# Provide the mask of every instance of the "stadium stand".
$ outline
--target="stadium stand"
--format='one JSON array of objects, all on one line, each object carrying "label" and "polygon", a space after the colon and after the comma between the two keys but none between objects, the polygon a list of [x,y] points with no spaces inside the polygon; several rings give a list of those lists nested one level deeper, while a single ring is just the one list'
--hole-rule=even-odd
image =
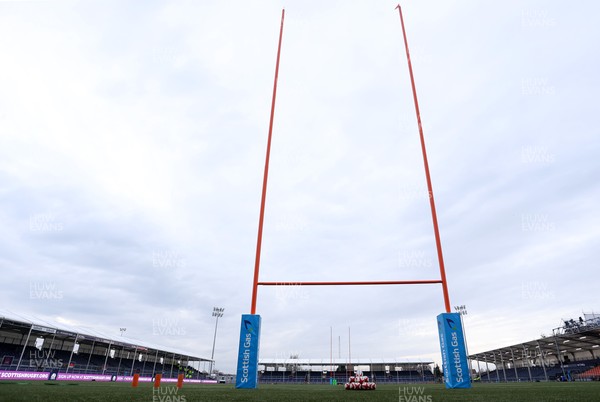
[{"label": "stadium stand", "polygon": [[600,365],[597,366],[592,368],[580,374],[579,377],[581,379],[587,379],[600,380]]},{"label": "stadium stand", "polygon": [[360,368],[365,376],[369,377],[373,382],[384,383],[409,383],[434,382],[434,375],[432,371],[433,362],[403,362],[399,359],[380,359],[356,360],[349,364],[345,359],[334,359],[330,361],[326,359],[301,359],[293,357],[287,359],[259,359],[259,382],[264,383],[330,383],[332,379],[336,379],[338,384],[348,382],[348,378],[352,375],[355,368]]},{"label": "stadium stand", "polygon": [[584,314],[584,318],[563,320],[563,326],[553,329],[552,336],[544,336],[534,340],[470,355],[469,359],[477,364],[480,380],[484,382],[554,381],[572,381],[600,379],[595,368],[600,366],[600,316],[593,314]]},{"label": "stadium stand", "polygon": [[0,374],[4,372],[47,372],[128,376],[138,373],[142,376],[152,377],[157,373],[162,373],[164,378],[172,378],[183,372],[186,378],[195,379],[207,378],[209,374],[191,366],[194,362],[199,369],[199,362],[211,362],[206,359],[175,350],[121,336],[117,337],[110,337],[91,329],[83,329],[61,324],[54,323],[34,317],[27,317],[0,309]]}]

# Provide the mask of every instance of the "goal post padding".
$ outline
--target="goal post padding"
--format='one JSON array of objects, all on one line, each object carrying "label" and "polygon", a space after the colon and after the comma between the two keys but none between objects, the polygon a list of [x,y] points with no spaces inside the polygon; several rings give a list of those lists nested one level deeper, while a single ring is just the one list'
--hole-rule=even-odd
[{"label": "goal post padding", "polygon": [[237,369],[236,384],[236,388],[241,389],[253,389],[258,387],[258,366],[260,339],[260,331],[261,319],[260,315],[254,314],[242,314],[239,347]]}]

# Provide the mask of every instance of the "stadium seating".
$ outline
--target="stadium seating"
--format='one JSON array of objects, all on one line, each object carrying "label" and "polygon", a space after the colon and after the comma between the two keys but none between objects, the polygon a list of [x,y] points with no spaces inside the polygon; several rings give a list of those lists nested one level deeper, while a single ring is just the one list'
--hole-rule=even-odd
[{"label": "stadium seating", "polygon": [[[144,376],[150,377],[155,373],[162,373],[175,376],[179,374],[180,368],[176,362],[172,366],[170,362],[163,364],[157,362],[155,366],[152,358],[142,361],[116,357],[106,359],[105,354],[92,354],[81,352],[76,354],[69,351],[45,347],[41,351],[33,346],[27,346],[23,352],[23,345],[0,343],[0,370],[15,370],[22,355],[19,371],[46,371],[55,368],[60,372],[65,372],[83,374],[106,374],[129,375],[133,372],[137,372]],[[195,378],[207,378],[207,374],[188,367],[188,374]],[[104,366],[106,360],[106,369]]]},{"label": "stadium seating", "polygon": [[596,366],[580,374],[579,378],[584,379],[600,379],[600,366]]},{"label": "stadium seating", "polygon": [[[333,373],[333,377],[329,372],[325,373],[317,371],[310,372],[306,371],[298,371],[294,372],[290,371],[264,371],[259,374],[259,382],[264,383],[303,383],[308,381],[311,383],[329,383],[331,378],[335,378],[339,384],[347,382],[352,373],[338,372]],[[430,382],[434,382],[434,376],[432,372],[427,370],[423,373],[416,371],[407,370],[387,373],[385,371],[363,372],[364,375],[369,377],[373,382],[382,383],[403,383]]]},{"label": "stadium seating", "polygon": [[500,381],[504,381],[505,375],[507,381],[512,382],[537,381],[544,381],[547,375],[548,380],[557,380],[564,376],[570,380],[576,378],[582,377],[585,373],[589,371],[599,364],[599,360],[583,360],[579,361],[573,361],[562,366],[555,364],[550,367],[545,367],[546,373],[544,375],[544,368],[540,366],[528,367],[518,367],[515,374],[515,368],[506,368],[504,373],[502,367],[497,370],[489,371],[489,380],[487,372],[481,375],[481,381],[486,382],[497,382],[499,375]]}]

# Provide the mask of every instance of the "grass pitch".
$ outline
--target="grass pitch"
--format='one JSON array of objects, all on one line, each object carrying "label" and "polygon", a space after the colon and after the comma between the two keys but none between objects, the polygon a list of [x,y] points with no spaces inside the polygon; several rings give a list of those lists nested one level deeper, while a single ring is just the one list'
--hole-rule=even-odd
[{"label": "grass pitch", "polygon": [[447,390],[440,384],[424,384],[380,385],[376,391],[345,391],[342,386],[316,385],[261,385],[257,390],[237,390],[231,385],[186,385],[175,394],[175,386],[170,384],[161,386],[161,392],[153,392],[152,384],[140,384],[138,388],[132,388],[130,384],[116,383],[87,382],[77,383],[54,382],[0,382],[0,401],[81,401],[85,402],[98,401],[118,402],[135,401],[167,402],[222,401],[276,401],[280,402],[295,401],[345,401],[443,402],[600,402],[600,382],[572,383],[524,383],[502,384],[475,384],[471,390]]}]

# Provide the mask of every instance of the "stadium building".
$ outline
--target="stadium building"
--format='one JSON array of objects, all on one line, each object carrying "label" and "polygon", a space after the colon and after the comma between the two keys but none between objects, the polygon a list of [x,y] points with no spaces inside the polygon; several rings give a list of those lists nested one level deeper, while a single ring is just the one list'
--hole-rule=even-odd
[{"label": "stadium building", "polygon": [[348,378],[353,375],[355,370],[360,370],[373,381],[380,382],[403,383],[412,382],[434,382],[433,362],[429,361],[409,362],[398,359],[352,359],[352,363],[348,363],[348,359],[301,359],[294,356],[287,359],[259,359],[259,381],[263,383],[329,383],[333,378],[339,383],[348,382]]},{"label": "stadium building", "polygon": [[89,328],[78,328],[73,326],[16,314],[6,311],[0,311],[0,379],[77,380],[112,381],[130,381],[134,374],[140,374],[140,381],[151,381],[155,374],[161,373],[164,381],[176,380],[179,374],[183,373],[187,382],[217,382],[208,378],[208,372],[200,369],[201,364],[206,365],[210,360],[174,349],[132,339],[123,336],[115,337],[107,336]]},{"label": "stadium building", "polygon": [[577,319],[563,320],[564,325],[553,330],[551,336],[543,336],[537,339],[470,355],[469,359],[476,365],[481,376],[480,380],[486,382],[545,381],[600,380],[600,315],[594,314],[585,314]]}]

